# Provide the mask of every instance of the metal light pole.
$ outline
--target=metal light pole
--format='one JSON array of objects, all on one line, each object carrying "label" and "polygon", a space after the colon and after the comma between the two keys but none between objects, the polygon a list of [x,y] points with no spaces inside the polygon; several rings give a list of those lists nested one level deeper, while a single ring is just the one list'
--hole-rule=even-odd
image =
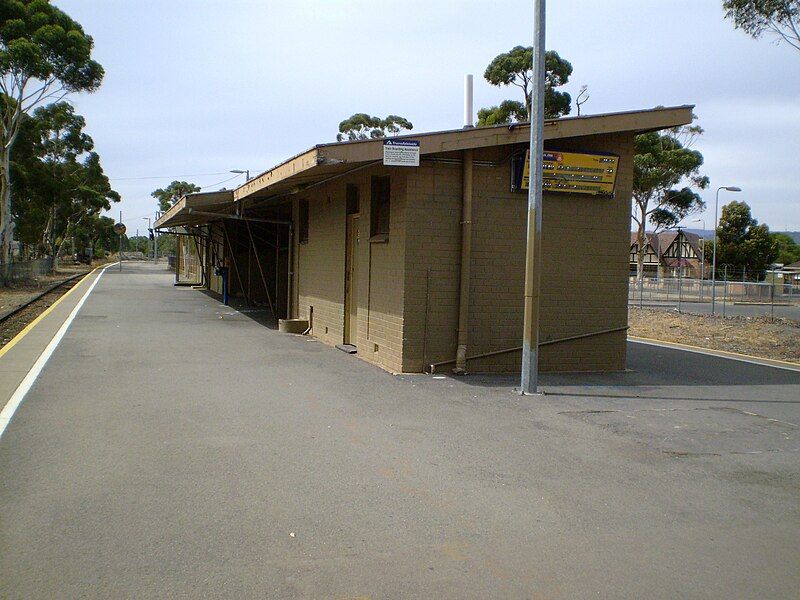
[{"label": "metal light pole", "polygon": [[542,258],[541,254],[543,153],[544,112],[545,52],[545,24],[546,4],[545,0],[534,0],[532,87],[531,108],[528,212],[524,299],[524,322],[521,377],[521,394],[537,394],[538,376],[539,302]]},{"label": "metal light pole", "polygon": [[121,227],[118,229],[119,241],[119,250],[118,254],[119,264],[119,272],[122,272],[122,259],[123,261],[122,252],[122,237],[124,233],[124,224],[122,224],[122,212],[120,209],[119,215],[119,219],[118,223]]},{"label": "metal light pole", "polygon": [[237,170],[230,170],[231,173],[238,174],[245,174],[246,176],[246,181],[250,181],[250,174],[249,170],[241,170],[235,169]]},{"label": "metal light pole", "polygon": [[718,216],[719,193],[722,189],[731,192],[742,192],[741,188],[734,186],[720,186],[716,192],[714,226],[713,256],[712,263],[712,306],[711,315],[715,314],[716,284],[716,262],[717,240]]},{"label": "metal light pole", "polygon": [[[148,222],[148,241],[150,241],[149,238],[149,237],[151,233],[151,218],[149,217],[144,217],[141,219],[149,221]],[[148,245],[149,246],[150,246],[149,242]]]}]

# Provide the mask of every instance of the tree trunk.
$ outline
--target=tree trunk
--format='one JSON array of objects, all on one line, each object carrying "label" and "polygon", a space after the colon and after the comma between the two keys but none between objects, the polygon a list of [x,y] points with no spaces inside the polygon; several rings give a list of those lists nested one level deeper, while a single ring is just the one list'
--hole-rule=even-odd
[{"label": "tree trunk", "polygon": [[54,257],[52,270],[54,271],[58,269],[59,263],[59,258],[70,233],[72,225],[70,216],[67,221],[64,233],[61,242],[56,250],[53,255]]},{"label": "tree trunk", "polygon": [[641,286],[643,282],[644,269],[644,258],[646,247],[645,223],[639,225],[637,236],[637,285]]},{"label": "tree trunk", "polygon": [[3,264],[2,275],[2,281],[6,284],[9,282],[11,273],[11,258],[13,235],[13,224],[11,216],[10,161],[10,150],[0,142],[0,260]]},{"label": "tree trunk", "polygon": [[53,270],[58,269],[58,261],[67,239],[73,239],[69,236],[74,235],[71,230],[78,226],[84,215],[81,215],[74,224],[71,217],[68,218],[63,237],[61,242],[56,252],[54,253]]},{"label": "tree trunk", "polygon": [[644,258],[646,247],[646,229],[647,217],[646,206],[643,207],[640,202],[633,200],[640,217],[635,219],[637,223],[637,251],[636,255],[637,265],[637,286],[641,287],[643,282],[644,268]]}]

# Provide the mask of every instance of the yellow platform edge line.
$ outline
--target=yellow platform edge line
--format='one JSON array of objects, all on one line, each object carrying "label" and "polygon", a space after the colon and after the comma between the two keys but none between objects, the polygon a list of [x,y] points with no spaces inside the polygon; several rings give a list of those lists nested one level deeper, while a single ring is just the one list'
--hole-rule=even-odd
[{"label": "yellow platform edge line", "polygon": [[4,346],[0,350],[0,358],[5,355],[8,351],[20,341],[41,321],[49,314],[63,301],[75,291],[86,279],[92,275],[99,269],[107,265],[103,265],[95,268],[84,276],[63,295],[59,298],[50,306],[32,321]]},{"label": "yellow platform edge line", "polygon": [[628,335],[628,339],[632,341],[640,341],[679,348],[683,348],[700,351],[714,355],[727,356],[740,358],[768,363],[773,363],[781,365],[785,365],[800,370],[800,363],[793,362],[750,355],[728,351],[668,341]]}]

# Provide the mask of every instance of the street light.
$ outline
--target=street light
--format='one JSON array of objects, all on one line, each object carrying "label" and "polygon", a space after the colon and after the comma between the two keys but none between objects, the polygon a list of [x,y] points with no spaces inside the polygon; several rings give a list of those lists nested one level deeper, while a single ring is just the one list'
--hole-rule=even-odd
[{"label": "street light", "polygon": [[713,249],[712,272],[712,315],[715,314],[716,270],[717,231],[718,225],[718,215],[719,193],[722,190],[733,192],[742,192],[741,188],[736,186],[722,186],[717,189],[716,194],[714,222],[714,238]]},{"label": "street light", "polygon": [[[147,220],[148,222],[148,239],[152,232],[151,225],[151,218],[149,217],[142,217],[142,220]],[[153,241],[154,263],[155,261],[155,240],[153,240]]]},{"label": "street light", "polygon": [[230,170],[231,173],[238,174],[245,174],[246,176],[246,181],[250,181],[250,174],[249,170],[241,170],[235,169],[237,170]]}]

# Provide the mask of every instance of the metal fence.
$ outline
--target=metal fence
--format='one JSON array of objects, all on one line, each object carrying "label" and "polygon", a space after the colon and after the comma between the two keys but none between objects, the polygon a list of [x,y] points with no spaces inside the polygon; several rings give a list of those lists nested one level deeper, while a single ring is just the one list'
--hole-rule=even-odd
[{"label": "metal fence", "polygon": [[635,276],[629,279],[629,304],[633,306],[675,309],[681,312],[705,314],[711,313],[725,315],[784,317],[800,321],[800,286],[780,283],[721,280],[716,281],[685,278],[645,278],[638,282]]},{"label": "metal fence", "polygon": [[[9,279],[12,281],[24,281],[31,280],[50,273],[53,267],[53,257],[47,257],[41,259],[25,261],[14,261],[10,263],[10,272]],[[0,262],[0,274],[5,273],[4,263]]]}]

